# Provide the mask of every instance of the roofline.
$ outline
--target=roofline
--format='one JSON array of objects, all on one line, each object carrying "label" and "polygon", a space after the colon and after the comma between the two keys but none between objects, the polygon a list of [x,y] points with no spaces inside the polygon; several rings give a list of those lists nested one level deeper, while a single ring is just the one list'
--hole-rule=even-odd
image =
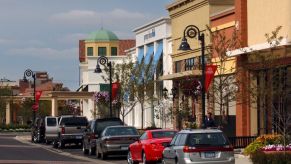
[{"label": "roofline", "polygon": [[134,29],[133,28],[133,32],[137,33],[139,31],[147,27],[151,26],[160,22],[169,22],[172,20],[168,17],[161,17],[157,19],[149,22],[150,23],[145,24]]}]

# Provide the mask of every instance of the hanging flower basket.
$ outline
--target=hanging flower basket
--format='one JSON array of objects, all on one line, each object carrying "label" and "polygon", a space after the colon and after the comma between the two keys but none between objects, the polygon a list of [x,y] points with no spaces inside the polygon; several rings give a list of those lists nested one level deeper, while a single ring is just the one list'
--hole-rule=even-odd
[{"label": "hanging flower basket", "polygon": [[99,91],[101,92],[95,92],[93,96],[93,100],[94,100],[96,104],[105,104],[109,103],[109,93],[104,91]]}]

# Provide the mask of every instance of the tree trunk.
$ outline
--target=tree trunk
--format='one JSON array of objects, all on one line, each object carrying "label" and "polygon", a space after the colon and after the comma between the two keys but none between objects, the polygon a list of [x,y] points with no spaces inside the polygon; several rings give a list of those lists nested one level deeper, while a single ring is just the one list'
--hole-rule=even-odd
[{"label": "tree trunk", "polygon": [[143,103],[144,105],[143,101],[141,104],[141,113],[142,111],[141,116],[141,129],[144,129],[144,107]]}]

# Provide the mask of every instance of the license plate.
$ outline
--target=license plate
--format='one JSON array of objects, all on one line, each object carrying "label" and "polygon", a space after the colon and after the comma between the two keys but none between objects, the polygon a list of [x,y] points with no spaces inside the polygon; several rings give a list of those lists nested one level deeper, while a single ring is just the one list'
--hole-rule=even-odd
[{"label": "license plate", "polygon": [[121,147],[121,150],[128,150],[128,147]]},{"label": "license plate", "polygon": [[76,139],[82,139],[82,136],[76,136]]},{"label": "license plate", "polygon": [[205,158],[214,158],[215,156],[215,152],[205,152]]}]

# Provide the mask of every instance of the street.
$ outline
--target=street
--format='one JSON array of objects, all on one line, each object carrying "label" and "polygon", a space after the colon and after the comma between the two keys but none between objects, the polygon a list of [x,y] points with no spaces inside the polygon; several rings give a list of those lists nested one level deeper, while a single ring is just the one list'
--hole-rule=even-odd
[{"label": "street", "polygon": [[[64,164],[68,163],[85,164],[89,163],[108,164],[126,164],[127,162],[125,156],[121,157],[115,156],[109,156],[109,160],[102,160],[96,159],[96,156],[90,156],[88,155],[84,156],[82,151],[80,147],[73,146],[69,145],[64,149],[61,150],[52,148],[52,145],[30,143],[30,138],[29,134],[21,135],[17,136],[17,138],[15,134],[0,134],[0,163],[33,163],[37,164],[42,163],[60,163]],[[244,157],[240,155],[236,155],[236,164],[246,164],[251,163],[248,158]]]}]

